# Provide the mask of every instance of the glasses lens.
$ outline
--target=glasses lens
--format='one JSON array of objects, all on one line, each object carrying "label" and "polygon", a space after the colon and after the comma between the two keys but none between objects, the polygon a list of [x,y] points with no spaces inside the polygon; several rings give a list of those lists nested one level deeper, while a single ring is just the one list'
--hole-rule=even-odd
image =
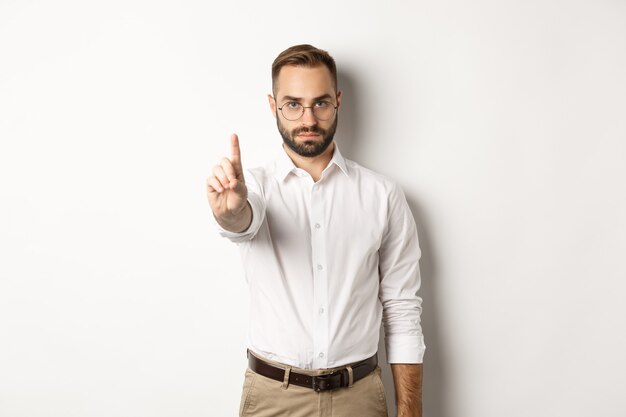
[{"label": "glasses lens", "polygon": [[325,121],[328,120],[334,116],[335,107],[332,103],[325,101],[315,102],[312,108],[315,117],[319,120]]},{"label": "glasses lens", "polygon": [[283,105],[281,111],[286,120],[294,121],[298,119],[302,116],[303,112],[303,108],[301,104],[294,102],[290,102]]}]

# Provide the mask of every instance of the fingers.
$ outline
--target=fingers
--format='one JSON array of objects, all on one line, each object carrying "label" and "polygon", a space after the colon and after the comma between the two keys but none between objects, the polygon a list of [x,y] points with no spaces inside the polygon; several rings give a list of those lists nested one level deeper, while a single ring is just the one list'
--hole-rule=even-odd
[{"label": "fingers", "polygon": [[221,165],[216,165],[212,170],[213,175],[210,179],[215,179],[217,187],[213,187],[217,190],[215,191],[221,192],[225,189],[230,189],[230,182],[231,182],[228,178],[226,173]]},{"label": "fingers", "polygon": [[207,185],[209,193],[221,193],[225,190],[224,189],[219,181],[215,176],[210,176],[212,177],[207,178]]},{"label": "fingers", "polygon": [[241,192],[241,188],[245,183],[241,166],[241,156],[237,134],[231,134],[231,158],[222,158],[219,164],[213,167],[212,174],[207,180],[208,193],[221,193],[226,190],[231,189],[238,193]]},{"label": "fingers", "polygon": [[220,165],[223,171],[227,177],[229,182],[233,186],[232,182],[236,180],[237,176],[237,174],[233,165],[229,159],[225,158],[223,158],[220,163]]}]

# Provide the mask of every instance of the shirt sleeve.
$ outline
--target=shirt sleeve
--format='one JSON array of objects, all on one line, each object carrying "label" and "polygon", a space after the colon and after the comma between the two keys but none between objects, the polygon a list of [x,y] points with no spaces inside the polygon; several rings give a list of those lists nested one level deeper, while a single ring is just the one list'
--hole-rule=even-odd
[{"label": "shirt sleeve", "polygon": [[226,238],[235,243],[241,243],[253,239],[258,232],[265,217],[265,209],[266,207],[262,188],[252,172],[246,170],[245,174],[245,183],[248,190],[248,195],[247,199],[250,204],[252,211],[252,220],[250,225],[244,232],[232,232],[225,229],[215,220],[214,216],[211,216],[214,224],[221,236]]},{"label": "shirt sleeve", "polygon": [[419,267],[419,261],[421,254],[418,241],[417,228],[404,194],[398,185],[395,183],[389,197],[389,205],[387,223],[379,252],[379,270],[380,278],[379,297],[383,307],[383,324],[385,332],[385,344],[388,363],[422,363],[425,350],[425,346],[421,326],[422,299],[417,295],[421,282]]}]

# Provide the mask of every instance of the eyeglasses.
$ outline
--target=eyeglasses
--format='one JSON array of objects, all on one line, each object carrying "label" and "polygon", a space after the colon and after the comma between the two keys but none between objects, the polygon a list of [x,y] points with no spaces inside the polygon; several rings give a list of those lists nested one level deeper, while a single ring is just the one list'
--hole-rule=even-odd
[{"label": "eyeglasses", "polygon": [[284,118],[290,121],[294,121],[299,119],[304,115],[305,109],[310,108],[312,111],[315,118],[321,121],[327,121],[334,117],[338,107],[329,101],[318,101],[313,104],[313,106],[304,106],[295,101],[289,101],[284,103],[282,107],[278,107]]}]

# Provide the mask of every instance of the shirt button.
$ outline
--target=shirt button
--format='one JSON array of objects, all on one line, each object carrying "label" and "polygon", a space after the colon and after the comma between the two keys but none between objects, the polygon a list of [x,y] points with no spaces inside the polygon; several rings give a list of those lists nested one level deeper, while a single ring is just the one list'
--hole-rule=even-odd
[{"label": "shirt button", "polygon": [[316,223],[315,226],[316,229],[320,229],[321,225],[318,223]]},{"label": "shirt button", "polygon": [[324,353],[322,352],[320,352],[319,355],[320,358],[323,358],[324,357]]},{"label": "shirt button", "polygon": [[322,270],[323,269],[322,265],[318,264],[317,267],[318,270]]},{"label": "shirt button", "polygon": [[324,312],[324,308],[320,308],[319,310],[319,314],[323,314]]}]

